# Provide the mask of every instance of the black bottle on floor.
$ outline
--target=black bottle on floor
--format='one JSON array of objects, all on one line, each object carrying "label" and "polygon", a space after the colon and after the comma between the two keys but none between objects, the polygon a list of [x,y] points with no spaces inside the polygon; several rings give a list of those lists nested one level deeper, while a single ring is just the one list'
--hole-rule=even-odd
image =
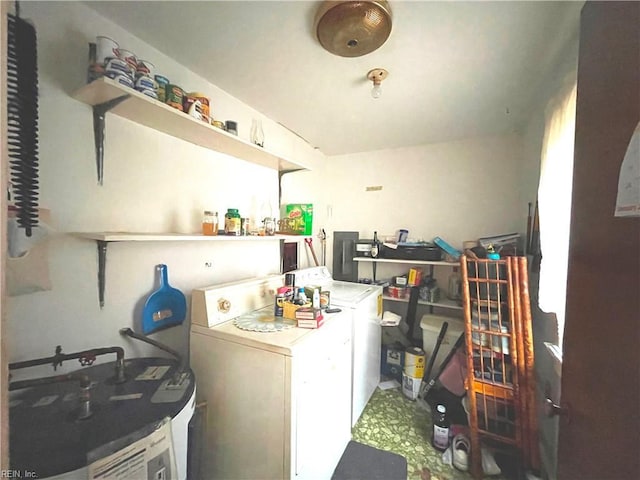
[{"label": "black bottle on floor", "polygon": [[431,441],[434,448],[440,451],[445,451],[449,445],[449,433],[450,421],[446,414],[446,407],[442,404],[438,404],[433,412],[432,420],[433,422],[433,429]]}]

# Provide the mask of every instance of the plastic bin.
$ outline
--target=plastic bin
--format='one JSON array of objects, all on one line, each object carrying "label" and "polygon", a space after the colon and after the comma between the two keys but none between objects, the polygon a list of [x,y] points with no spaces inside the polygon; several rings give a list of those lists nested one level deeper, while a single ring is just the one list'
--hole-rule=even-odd
[{"label": "plastic bin", "polygon": [[431,314],[426,314],[422,316],[420,324],[422,330],[423,344],[423,349],[426,354],[426,364],[429,364],[430,359],[435,347],[443,322],[448,322],[448,327],[433,364],[432,376],[436,373],[462,333],[464,332],[464,321],[457,318]]}]

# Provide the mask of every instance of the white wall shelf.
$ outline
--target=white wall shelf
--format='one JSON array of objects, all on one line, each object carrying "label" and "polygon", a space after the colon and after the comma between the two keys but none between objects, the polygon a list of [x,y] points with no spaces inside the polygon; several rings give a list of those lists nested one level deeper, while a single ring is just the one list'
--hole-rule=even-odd
[{"label": "white wall shelf", "polygon": [[444,266],[459,266],[459,262],[433,261],[421,260],[399,259],[374,258],[366,257],[355,257],[353,260],[357,262],[380,263],[393,263],[400,264],[423,265],[431,265],[435,266],[439,265]]},{"label": "white wall shelf", "polygon": [[[352,259],[357,262],[371,264],[373,275],[373,280],[376,281],[376,268],[378,264],[387,264],[421,266],[427,266],[427,271],[426,275],[433,277],[435,267],[441,267],[452,268],[461,266],[459,262],[451,262],[447,261],[402,259],[374,258],[368,257],[356,257]],[[442,299],[436,302],[430,302],[423,300],[417,299],[417,303],[411,306],[409,297],[403,298],[398,298],[385,294],[382,299],[387,302],[394,302],[407,303],[407,316],[411,316],[409,312],[413,309],[414,316],[415,318],[415,306],[420,305],[427,306],[432,314],[435,308],[441,308],[456,311],[461,313],[463,310],[462,304],[452,300],[446,299]],[[410,331],[408,335],[411,341],[416,341],[416,324],[409,325]]]},{"label": "white wall shelf", "polygon": [[213,236],[208,236],[200,234],[160,233],[111,232],[75,232],[74,236],[81,238],[99,241],[110,242],[169,241],[221,241],[225,242],[234,241],[272,241],[276,240],[295,241],[301,240],[305,238],[311,238],[310,236],[296,235],[284,235],[258,236],[254,235],[244,236],[217,235]]},{"label": "white wall shelf", "polygon": [[281,256],[284,248],[285,241],[293,242],[305,239],[312,236],[296,235],[235,236],[225,235],[206,236],[201,234],[159,233],[111,232],[74,232],[70,235],[83,239],[93,240],[97,242],[98,256],[98,289],[100,308],[104,308],[104,294],[106,283],[105,273],[106,269],[107,246],[111,242],[159,242],[170,241],[179,242],[206,241],[223,242],[280,241]]},{"label": "white wall shelf", "polygon": [[80,88],[72,96],[77,100],[93,107],[94,127],[94,134],[96,138],[96,157],[98,172],[98,181],[102,185],[105,116],[108,112],[196,145],[260,165],[280,171],[292,171],[310,168],[296,161],[283,158],[225,131],[194,118],[172,107],[106,77],[102,77]]},{"label": "white wall shelf", "polygon": [[[446,300],[442,300],[438,302],[429,302],[421,300],[417,300],[419,305],[426,305],[428,306],[444,308],[456,310],[462,310],[462,306],[454,301]],[[401,302],[408,303],[410,298],[398,298],[392,297],[388,295],[383,295],[383,299],[389,301]]]}]

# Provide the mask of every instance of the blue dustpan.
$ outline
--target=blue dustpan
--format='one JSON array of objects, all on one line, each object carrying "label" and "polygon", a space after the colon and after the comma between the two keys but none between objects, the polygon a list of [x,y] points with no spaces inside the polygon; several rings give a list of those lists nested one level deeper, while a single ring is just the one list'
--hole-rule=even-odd
[{"label": "blue dustpan", "polygon": [[161,273],[160,288],[151,294],[147,300],[143,309],[142,326],[143,333],[147,335],[163,329],[182,324],[186,316],[186,299],[183,293],[169,285],[168,278],[167,266],[163,264],[157,266]]}]

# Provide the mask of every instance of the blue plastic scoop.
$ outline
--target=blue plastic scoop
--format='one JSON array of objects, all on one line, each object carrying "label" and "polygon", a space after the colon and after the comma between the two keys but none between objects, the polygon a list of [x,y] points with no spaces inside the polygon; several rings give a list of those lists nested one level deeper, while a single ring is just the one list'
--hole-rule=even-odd
[{"label": "blue plastic scoop", "polygon": [[179,290],[169,286],[167,266],[162,264],[156,267],[161,273],[160,288],[151,294],[147,300],[143,309],[142,328],[144,334],[147,335],[163,329],[168,328],[182,324],[186,316],[186,299],[183,293]]}]

